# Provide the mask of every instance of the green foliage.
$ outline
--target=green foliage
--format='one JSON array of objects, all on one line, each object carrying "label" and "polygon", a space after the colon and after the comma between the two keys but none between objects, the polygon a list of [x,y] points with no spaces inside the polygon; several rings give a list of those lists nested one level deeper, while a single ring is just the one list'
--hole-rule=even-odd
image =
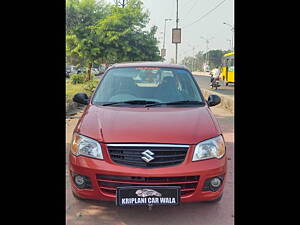
[{"label": "green foliage", "polygon": [[92,94],[97,86],[99,82],[99,80],[92,80],[85,82],[83,87],[88,96],[92,95]]},{"label": "green foliage", "polygon": [[160,60],[160,54],[157,46],[158,42],[155,36],[158,27],[153,27],[148,31],[144,31],[143,29],[149,21],[149,13],[143,11],[141,0],[129,0],[126,7],[122,8],[115,6],[111,6],[111,14],[104,19],[99,21],[94,28],[105,46],[104,51],[108,62],[113,63],[124,61],[148,61]]},{"label": "green foliage", "polygon": [[[221,50],[212,50],[208,52],[209,56],[209,64],[210,68],[214,68],[220,66],[222,62],[222,59],[223,55],[231,51],[229,50],[225,50],[227,51]],[[203,55],[205,58],[207,53]]]},{"label": "green foliage", "polygon": [[71,103],[73,102],[72,99],[76,93],[84,92],[84,84],[73,84],[69,82],[67,82],[66,85],[66,101],[67,103]]},{"label": "green foliage", "polygon": [[72,84],[80,84],[84,83],[86,79],[84,74],[75,74],[71,75],[70,79]]},{"label": "green foliage", "polygon": [[157,39],[154,37],[158,27],[153,27],[148,31],[143,30],[149,21],[149,12],[143,10],[143,4],[141,0],[129,0],[124,8],[118,7],[114,5],[104,3],[104,1],[88,0],[68,0],[66,5],[67,29],[66,45],[67,59],[70,64],[74,63],[87,66],[89,71],[93,63],[106,63],[111,64],[116,62],[129,61],[154,61],[161,60]]},{"label": "green foliage", "polygon": [[98,37],[95,32],[92,28],[97,22],[107,16],[109,12],[107,4],[102,1],[90,0],[68,0],[66,6],[66,26],[67,30],[66,43],[66,48],[67,58],[70,63],[71,59],[77,59],[77,64],[82,65],[83,64],[88,67],[89,78],[90,76],[90,69],[93,63],[100,58],[103,57],[103,48],[99,42]]},{"label": "green foliage", "polygon": [[208,54],[209,58],[209,66],[211,69],[217,67],[221,66],[222,60],[223,55],[231,51],[229,50],[212,50],[207,53],[202,53],[204,52],[200,51],[195,55],[195,57],[188,56],[184,58],[181,62],[181,64],[183,64],[189,68],[191,71],[194,66],[194,71],[201,71],[203,70],[203,66],[206,61],[207,54]]}]

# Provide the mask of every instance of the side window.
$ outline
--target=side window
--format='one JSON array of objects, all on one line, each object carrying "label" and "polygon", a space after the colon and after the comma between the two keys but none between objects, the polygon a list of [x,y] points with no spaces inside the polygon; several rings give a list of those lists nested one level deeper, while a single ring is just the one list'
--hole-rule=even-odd
[{"label": "side window", "polygon": [[228,67],[229,72],[234,72],[234,57],[231,57],[230,61],[230,65]]}]

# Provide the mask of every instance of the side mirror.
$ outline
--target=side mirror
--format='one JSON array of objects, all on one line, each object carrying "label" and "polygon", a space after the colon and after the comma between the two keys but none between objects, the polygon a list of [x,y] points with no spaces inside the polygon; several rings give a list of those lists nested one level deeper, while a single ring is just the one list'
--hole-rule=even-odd
[{"label": "side mirror", "polygon": [[74,95],[73,100],[75,102],[80,104],[87,105],[89,103],[89,99],[87,95],[84,93],[78,93]]},{"label": "side mirror", "polygon": [[221,101],[221,98],[217,95],[209,95],[207,103],[208,103],[208,106],[214,106],[218,105]]}]

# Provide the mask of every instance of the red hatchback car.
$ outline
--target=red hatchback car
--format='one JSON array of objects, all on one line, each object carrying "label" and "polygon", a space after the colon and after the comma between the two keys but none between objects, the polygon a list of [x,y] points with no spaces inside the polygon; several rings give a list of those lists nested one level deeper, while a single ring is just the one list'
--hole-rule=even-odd
[{"label": "red hatchback car", "polygon": [[209,107],[220,103],[220,98],[216,95],[210,95],[206,101],[190,71],[183,66],[158,62],[144,62],[140,63],[124,63],[112,65],[105,73],[94,93],[90,98],[84,93],[79,93],[74,96],[73,101],[87,105],[74,131],[69,157],[69,168],[71,176],[71,185],[74,196],[80,199],[89,199],[115,201],[118,206],[131,205],[177,205],[181,202],[206,201],[217,201],[221,199],[223,193],[227,162],[225,142],[219,126]]}]

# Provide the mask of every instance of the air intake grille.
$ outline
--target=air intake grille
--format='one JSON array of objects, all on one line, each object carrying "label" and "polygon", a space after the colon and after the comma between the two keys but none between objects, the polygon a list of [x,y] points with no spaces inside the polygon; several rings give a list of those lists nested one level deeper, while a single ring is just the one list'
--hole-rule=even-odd
[{"label": "air intake grille", "polygon": [[[183,162],[186,156],[188,149],[189,145],[154,145],[156,144],[150,145],[143,145],[135,144],[137,145],[119,144],[108,144],[107,146],[111,159],[116,163],[125,165],[129,166],[147,168],[153,168],[171,166],[179,164]],[[151,159],[147,162],[143,159]]]},{"label": "air intake grille", "polygon": [[170,177],[145,177],[123,176],[117,176],[103,175],[97,174],[96,177],[100,190],[106,194],[115,195],[117,187],[134,186],[181,186],[181,196],[185,196],[191,194],[195,191],[200,177],[198,176],[192,176]]}]

